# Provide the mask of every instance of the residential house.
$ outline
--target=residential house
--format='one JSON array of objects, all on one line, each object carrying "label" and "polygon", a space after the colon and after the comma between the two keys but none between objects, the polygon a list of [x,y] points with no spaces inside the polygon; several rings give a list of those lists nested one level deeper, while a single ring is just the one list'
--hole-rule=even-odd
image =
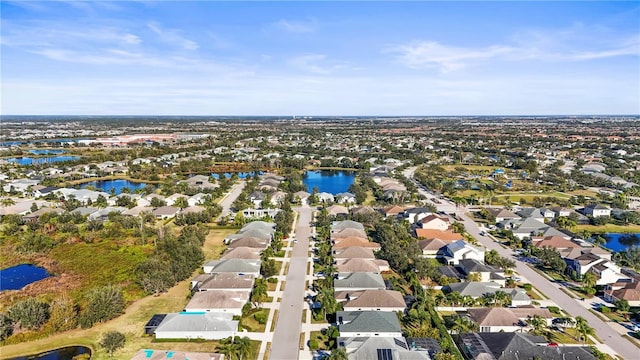
[{"label": "residential house", "polygon": [[527,320],[534,316],[538,316],[545,320],[548,326],[551,326],[554,317],[548,309],[534,308],[510,308],[493,307],[489,308],[473,308],[467,310],[469,316],[478,326],[480,332],[514,332],[526,330],[530,328],[527,324]]},{"label": "residential house", "polygon": [[581,248],[580,245],[563,237],[557,236],[548,236],[544,237],[531,237],[532,246],[533,245],[538,248],[543,248],[547,247],[556,249],[561,250],[572,248]]},{"label": "residential house", "polygon": [[293,194],[295,199],[300,202],[301,205],[305,205],[308,203],[308,199],[310,195],[311,194],[305,191],[298,191]]},{"label": "residential house", "polygon": [[328,214],[334,216],[343,215],[345,216],[349,214],[349,210],[347,207],[340,205],[332,205],[327,208],[327,210]]},{"label": "residential house", "polygon": [[365,272],[371,272],[378,273],[390,270],[389,264],[386,260],[376,259],[352,258],[350,259],[340,259],[336,261],[336,268],[338,272],[350,273]]},{"label": "residential house", "polygon": [[617,289],[613,289],[610,284],[607,290],[604,291],[604,299],[610,302],[614,302],[618,300],[626,300],[631,307],[640,307],[640,281],[631,281],[633,282],[628,282],[622,287]]},{"label": "residential house", "polygon": [[137,352],[132,358],[131,360],[223,360],[225,354],[197,352],[187,352],[179,350],[165,350],[143,349]]},{"label": "residential house", "polygon": [[335,291],[349,291],[347,292],[360,291],[370,289],[374,289],[383,290],[387,288],[381,274],[374,272],[357,272],[355,273],[338,273],[337,278],[334,279],[333,286]]},{"label": "residential house", "polygon": [[487,211],[495,217],[495,222],[498,223],[505,221],[513,220],[517,220],[521,219],[521,217],[508,210],[501,208],[486,208]]},{"label": "residential house", "polygon": [[356,291],[336,291],[335,294],[337,301],[342,303],[344,311],[390,311],[388,312],[403,311],[406,309],[406,304],[402,295],[399,291],[389,290],[366,289],[368,290]]},{"label": "residential house", "polygon": [[405,210],[405,208],[397,205],[392,205],[381,209],[382,214],[386,217],[396,217],[401,214],[404,214]]},{"label": "residential house", "polygon": [[220,259],[220,260],[235,259],[261,259],[261,249],[249,247],[236,247],[234,248],[230,248],[225,251]]},{"label": "residential house", "polygon": [[421,219],[417,224],[418,227],[424,229],[428,229],[444,231],[449,230],[450,226],[449,218],[438,216],[433,214],[428,216]]},{"label": "residential house", "polygon": [[401,326],[396,314],[392,312],[376,311],[338,311],[336,314],[336,324],[340,333],[340,337],[392,337],[402,337],[402,331]]},{"label": "residential house", "polygon": [[255,209],[261,208],[262,203],[266,198],[267,197],[265,193],[260,191],[253,191],[252,193],[248,195],[248,197],[249,201],[253,204]]},{"label": "residential house", "polygon": [[171,206],[164,206],[156,208],[152,212],[152,213],[156,218],[161,219],[168,219],[174,217],[180,210],[180,208]]},{"label": "residential house", "polygon": [[215,274],[204,274],[196,276],[191,282],[192,291],[228,290],[229,291],[242,291],[250,293],[253,287],[255,279],[255,275],[249,274],[244,274],[240,275],[235,273],[219,273]]},{"label": "residential house", "polygon": [[195,292],[189,302],[185,307],[185,312],[197,313],[198,312],[215,312],[230,313],[239,317],[242,313],[242,307],[246,304],[249,299],[249,293],[242,291],[214,290]]},{"label": "residential house", "polygon": [[212,260],[205,263],[203,267],[203,271],[208,274],[223,273],[250,274],[257,276],[259,276],[260,272],[261,260],[245,259],[228,259],[226,260]]},{"label": "residential house", "polygon": [[359,246],[352,246],[350,247],[339,248],[333,251],[333,256],[334,260],[351,259],[355,258],[368,259],[376,259],[372,249]]},{"label": "residential house", "polygon": [[431,360],[428,352],[410,350],[404,338],[400,337],[360,337],[350,338],[340,337],[337,342],[345,348],[349,360],[369,360],[374,359],[387,360],[399,359],[408,360]]},{"label": "residential house", "polygon": [[339,249],[356,246],[361,247],[369,248],[375,251],[380,250],[380,244],[373,242],[371,242],[364,238],[358,237],[349,237],[345,238],[334,240],[334,244],[331,248],[335,251]]},{"label": "residential house", "polygon": [[404,216],[411,224],[415,224],[416,223],[423,218],[433,214],[430,209],[422,207],[415,207],[417,208],[412,208],[405,210],[404,215]]},{"label": "residential house", "polygon": [[423,229],[419,228],[415,230],[416,232],[416,237],[429,240],[432,239],[437,239],[448,242],[458,241],[459,240],[461,241],[465,239],[461,234],[448,230],[443,231],[441,230],[427,229]]},{"label": "residential house", "polygon": [[544,214],[542,213],[540,209],[531,207],[525,207],[515,213],[523,219],[534,219],[540,222],[544,222],[545,218]]},{"label": "residential house", "polygon": [[469,244],[462,240],[458,240],[443,247],[438,253],[437,258],[450,265],[457,265],[461,259],[475,259],[479,261],[484,261],[485,250],[481,247]]},{"label": "residential house", "polygon": [[172,313],[168,314],[156,329],[155,332],[156,339],[186,339],[219,340],[238,335],[238,327],[239,321],[233,320],[233,314],[217,312],[195,313],[181,312],[183,313]]},{"label": "residential house", "polygon": [[64,209],[57,208],[43,207],[29,214],[25,215],[22,216],[23,221],[28,222],[34,223],[38,221],[41,216],[48,213],[53,213],[60,214],[64,212]]},{"label": "residential house", "polygon": [[336,194],[335,199],[337,203],[344,204],[355,204],[356,202],[356,198],[355,194],[348,192],[342,192],[344,193],[340,193]]},{"label": "residential house", "polygon": [[611,209],[603,205],[597,204],[591,204],[587,206],[583,209],[584,216],[585,215],[594,217],[609,216],[611,215]]},{"label": "residential house", "polygon": [[228,249],[231,249],[239,247],[247,247],[256,248],[262,250],[266,249],[270,244],[270,239],[267,239],[258,237],[254,237],[246,236],[248,237],[243,237],[232,240],[228,243]]},{"label": "residential house", "polygon": [[345,229],[336,231],[331,233],[331,239],[334,240],[349,237],[355,236],[356,237],[366,238],[367,236],[366,232],[363,229],[347,228]]},{"label": "residential house", "polygon": [[584,346],[548,346],[547,340],[541,336],[535,336],[530,334],[513,332],[499,332],[493,333],[479,332],[459,334],[456,338],[457,345],[464,355],[465,359],[476,360],[502,360],[525,359],[566,360],[597,360],[588,347]]},{"label": "residential house", "polygon": [[554,217],[569,217],[573,211],[570,209],[563,207],[554,207],[550,209],[554,213]]},{"label": "residential house", "polygon": [[476,274],[479,278],[479,282],[495,282],[501,285],[501,286],[505,286],[506,280],[504,276],[504,272],[501,268],[485,264],[477,259],[464,259],[459,261],[458,267],[461,271],[468,279]]}]

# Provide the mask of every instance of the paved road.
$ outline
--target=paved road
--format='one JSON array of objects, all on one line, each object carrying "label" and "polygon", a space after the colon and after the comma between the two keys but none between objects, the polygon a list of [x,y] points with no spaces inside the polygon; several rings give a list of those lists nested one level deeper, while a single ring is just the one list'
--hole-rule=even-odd
[{"label": "paved road", "polygon": [[270,359],[277,360],[290,360],[297,359],[299,354],[299,340],[301,332],[303,305],[304,307],[305,285],[309,255],[308,256],[309,247],[310,227],[313,209],[307,206],[295,209],[300,215],[297,223],[296,234],[296,238],[298,242],[294,244],[284,290],[283,297],[280,303],[280,309],[272,343]]},{"label": "paved road", "polygon": [[231,205],[237,198],[245,187],[245,181],[239,181],[233,185],[229,192],[223,198],[219,203],[222,207],[222,211],[216,221],[224,216],[231,214],[231,210],[230,209]]},{"label": "paved road", "polygon": [[[628,340],[624,338],[605,322],[595,315],[588,311],[583,305],[560,290],[559,285],[553,283],[532,269],[525,263],[513,257],[512,250],[504,248],[487,236],[480,236],[480,229],[476,223],[466,215],[467,209],[466,207],[455,208],[454,204],[443,199],[442,204],[436,204],[437,209],[448,212],[453,208],[458,216],[462,219],[467,232],[477,239],[481,244],[485,246],[490,250],[496,250],[501,256],[515,260],[516,266],[516,270],[539,290],[552,300],[560,307],[569,313],[573,317],[581,316],[586,319],[590,326],[594,329],[597,336],[606,345],[618,354],[624,359],[638,359],[640,356],[637,347]],[[405,176],[411,179],[415,168],[410,168],[405,171]],[[430,195],[422,189],[418,189],[422,194],[429,197]]]}]

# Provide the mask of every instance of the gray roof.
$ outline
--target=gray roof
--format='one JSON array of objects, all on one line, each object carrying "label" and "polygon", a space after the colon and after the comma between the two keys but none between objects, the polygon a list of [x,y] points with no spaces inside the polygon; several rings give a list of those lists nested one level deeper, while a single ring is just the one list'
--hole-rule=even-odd
[{"label": "gray roof", "polygon": [[401,332],[401,326],[396,314],[392,312],[376,311],[340,311],[336,313],[336,318],[340,332]]},{"label": "gray roof", "polygon": [[377,273],[360,272],[356,273],[339,273],[338,278],[334,280],[334,288],[347,288],[370,289],[385,289],[386,287],[383,279],[381,275]]},{"label": "gray roof", "polygon": [[171,332],[182,331],[186,332],[219,331],[237,331],[239,321],[234,321],[231,313],[212,312],[202,313],[194,313],[182,312],[180,313],[172,313],[168,314],[156,329],[156,333],[161,332]]},{"label": "gray roof", "polygon": [[[427,352],[411,351],[407,349],[408,347],[404,338],[380,337],[369,337],[361,342],[355,351],[347,355],[349,360],[377,360],[389,359],[418,360],[429,360],[430,358]],[[348,342],[352,339],[340,339],[341,342]],[[358,342],[351,344],[352,348]]]},{"label": "gray roof", "polygon": [[226,289],[251,290],[253,286],[255,277],[253,274],[245,274],[241,275],[234,273],[219,273],[215,274],[202,274],[191,280],[197,283],[197,287],[201,290],[218,289]]},{"label": "gray roof", "polygon": [[470,355],[470,359],[487,359],[489,354],[495,360],[528,359],[539,358],[547,360],[588,360],[595,359],[588,347],[574,346],[559,346],[554,347],[544,346],[539,346],[548,343],[544,337],[521,333],[508,333],[497,332],[493,333],[469,333],[460,335],[461,348]]},{"label": "gray roof", "polygon": [[209,261],[204,265],[208,267],[210,266],[213,267],[211,273],[222,273],[226,272],[235,273],[251,273],[260,271],[260,260],[234,259],[228,259],[226,260],[217,260]]},{"label": "gray roof", "polygon": [[499,284],[491,282],[465,282],[461,283],[453,283],[446,286],[453,292],[459,292],[463,296],[481,297],[484,293],[493,293],[497,291],[504,291],[506,292],[510,289],[501,289]]},{"label": "gray roof", "polygon": [[345,220],[343,221],[333,222],[331,226],[331,232],[335,232],[346,229],[351,228],[357,229],[364,230],[364,226],[360,223],[355,221],[349,220]]},{"label": "gray roof", "polygon": [[210,290],[212,291],[202,291],[194,293],[193,296],[185,308],[188,312],[189,309],[225,309],[242,308],[249,299],[249,293],[245,291]]}]

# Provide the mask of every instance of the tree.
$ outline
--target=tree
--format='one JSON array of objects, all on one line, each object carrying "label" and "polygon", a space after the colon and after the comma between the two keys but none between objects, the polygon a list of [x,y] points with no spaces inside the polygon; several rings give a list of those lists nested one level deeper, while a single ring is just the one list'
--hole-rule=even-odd
[{"label": "tree", "polygon": [[584,343],[586,341],[587,337],[594,334],[595,332],[593,328],[589,326],[587,320],[580,316],[578,316],[575,319],[576,326],[575,324],[576,331],[579,335],[579,339]]},{"label": "tree", "polygon": [[52,303],[52,307],[50,319],[48,324],[57,332],[67,331],[77,327],[77,318],[78,312],[76,304],[71,300],[63,296]]},{"label": "tree", "polygon": [[595,286],[597,279],[596,275],[590,272],[588,272],[584,274],[582,278],[582,282],[585,287],[591,288]]},{"label": "tree", "polygon": [[546,320],[544,319],[539,315],[534,315],[534,316],[527,319],[526,321],[528,325],[532,327],[531,331],[529,331],[535,335],[541,335],[545,333],[547,325]]},{"label": "tree", "polygon": [[263,303],[268,299],[267,288],[267,283],[265,279],[256,279],[255,281],[253,291],[252,289],[250,300],[254,303],[256,307],[260,306]]},{"label": "tree", "polygon": [[466,231],[464,224],[460,222],[456,221],[455,220],[451,226],[451,227],[454,232],[462,234],[463,233]]},{"label": "tree", "polygon": [[616,310],[617,311],[624,314],[627,316],[630,309],[630,305],[628,301],[624,299],[620,299],[622,300],[616,300],[614,303]]},{"label": "tree", "polygon": [[136,276],[136,282],[149,294],[153,294],[157,296],[159,294],[166,291],[176,283],[176,280],[173,273],[169,269],[171,265],[157,257],[151,257],[138,265],[135,272]]},{"label": "tree", "polygon": [[181,209],[187,208],[189,206],[188,201],[186,197],[180,197],[178,198],[177,198],[173,206],[177,207]]},{"label": "tree", "polygon": [[166,202],[162,199],[156,196],[155,196],[151,199],[150,204],[151,206],[155,208],[166,206]]},{"label": "tree", "polygon": [[251,355],[251,343],[249,337],[242,337],[234,336],[236,337],[231,337],[221,340],[221,346],[216,350],[225,355],[225,359],[227,358],[231,360],[241,360],[249,358]]},{"label": "tree", "polygon": [[331,314],[335,313],[338,309],[338,303],[335,298],[333,289],[328,287],[320,290],[320,291],[316,296],[316,300],[321,303],[323,314],[326,319],[327,314]]},{"label": "tree", "polygon": [[4,340],[5,339],[10,336],[13,332],[13,322],[10,317],[4,314],[0,314],[0,341]]},{"label": "tree", "polygon": [[109,357],[112,357],[114,352],[123,347],[125,343],[126,338],[123,334],[117,331],[111,331],[104,333],[100,343],[101,346],[106,349],[109,354]]},{"label": "tree", "polygon": [[49,304],[39,301],[34,298],[29,298],[25,300],[20,301],[11,306],[8,311],[9,316],[14,322],[19,323],[20,327],[25,329],[36,330],[40,328],[49,318],[50,314],[49,308]]},{"label": "tree", "polygon": [[439,352],[434,355],[434,360],[456,360],[457,358],[454,354],[442,352]]},{"label": "tree", "polygon": [[344,347],[338,347],[336,348],[331,350],[330,356],[326,359],[329,360],[348,360],[348,356]]},{"label": "tree", "polygon": [[98,322],[103,322],[111,319],[121,314],[124,309],[124,300],[121,289],[118,287],[109,285],[107,286],[94,288],[90,290],[87,296],[88,299],[86,307],[79,319],[80,324],[84,329],[92,326]]},{"label": "tree", "polygon": [[478,325],[466,316],[455,315],[452,320],[451,330],[458,334],[476,331],[478,327]]}]

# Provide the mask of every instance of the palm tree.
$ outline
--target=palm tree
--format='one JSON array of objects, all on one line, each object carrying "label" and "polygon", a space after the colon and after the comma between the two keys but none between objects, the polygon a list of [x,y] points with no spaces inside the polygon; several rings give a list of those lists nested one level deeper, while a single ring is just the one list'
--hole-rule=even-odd
[{"label": "palm tree", "polygon": [[582,280],[583,286],[591,288],[595,286],[597,279],[596,275],[590,272],[588,272],[583,275]]},{"label": "palm tree", "polygon": [[251,340],[247,337],[246,336],[241,338],[237,337],[235,339],[235,343],[237,351],[239,355],[239,360],[248,359],[251,357]]},{"label": "palm tree", "polygon": [[9,198],[4,198],[0,200],[0,205],[4,206],[5,207],[10,206],[15,204],[15,201],[13,199]]},{"label": "palm tree", "polygon": [[265,279],[255,279],[254,287],[251,294],[251,300],[254,304],[255,307],[259,307],[263,302],[267,300],[268,297],[267,290],[268,287]]},{"label": "palm tree", "polygon": [[576,331],[579,335],[579,339],[584,343],[587,339],[587,337],[594,334],[595,332],[593,328],[589,326],[587,320],[580,316],[579,316],[575,318],[576,327],[575,325]]},{"label": "palm tree", "polygon": [[338,308],[339,304],[335,298],[333,288],[322,288],[316,296],[316,300],[321,303],[324,316],[326,318],[327,314],[332,314],[336,312]]},{"label": "palm tree", "polygon": [[451,327],[451,330],[458,334],[469,332],[477,331],[478,326],[475,322],[471,321],[468,317],[458,315],[453,318],[453,323]]},{"label": "palm tree", "polygon": [[348,356],[344,347],[336,347],[338,348],[331,350],[330,356],[326,359],[329,360],[348,360]]},{"label": "palm tree", "polygon": [[527,319],[527,324],[531,326],[532,330],[530,332],[536,335],[539,335],[544,334],[547,326],[546,320],[542,318],[542,317],[538,315],[534,315],[534,316]]}]

